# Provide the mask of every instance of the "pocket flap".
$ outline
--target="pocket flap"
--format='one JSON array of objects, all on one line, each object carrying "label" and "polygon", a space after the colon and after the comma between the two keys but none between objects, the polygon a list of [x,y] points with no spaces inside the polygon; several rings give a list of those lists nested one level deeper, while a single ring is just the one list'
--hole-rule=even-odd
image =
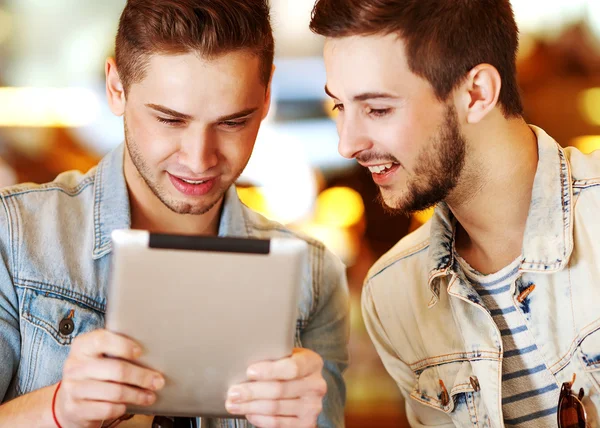
[{"label": "pocket flap", "polygon": [[22,315],[23,319],[44,330],[54,338],[60,345],[70,345],[73,339],[79,335],[104,327],[104,315],[99,312],[65,297],[57,294],[28,289],[24,294]]},{"label": "pocket flap", "polygon": [[427,367],[417,374],[417,383],[411,395],[412,398],[431,407],[450,413],[454,410],[455,402],[455,398],[458,394],[470,392],[476,392],[476,386],[478,389],[478,382],[473,373],[472,367],[470,361],[461,361]]},{"label": "pocket flap", "polygon": [[600,370],[600,326],[598,326],[597,329],[588,334],[580,343],[580,350],[585,369],[589,371],[593,371]]}]

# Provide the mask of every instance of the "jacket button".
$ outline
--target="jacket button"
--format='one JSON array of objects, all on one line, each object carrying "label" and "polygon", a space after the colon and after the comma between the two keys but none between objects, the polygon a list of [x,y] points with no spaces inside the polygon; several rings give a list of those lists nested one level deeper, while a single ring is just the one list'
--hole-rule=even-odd
[{"label": "jacket button", "polygon": [[442,391],[440,395],[440,399],[441,403],[444,407],[448,405],[450,401],[450,397],[445,385],[444,383],[440,378],[439,383],[442,390]]},{"label": "jacket button", "polygon": [[74,329],[74,323],[72,319],[70,318],[64,318],[64,319],[60,321],[59,327],[59,331],[61,335],[68,336],[73,333]]},{"label": "jacket button", "polygon": [[480,389],[480,385],[477,377],[470,377],[470,382],[475,392],[478,392]]}]

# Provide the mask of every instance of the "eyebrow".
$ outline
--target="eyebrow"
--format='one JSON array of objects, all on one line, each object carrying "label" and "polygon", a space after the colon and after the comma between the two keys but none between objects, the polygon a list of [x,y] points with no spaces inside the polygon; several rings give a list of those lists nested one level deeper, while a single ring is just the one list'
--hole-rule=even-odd
[{"label": "eyebrow", "polygon": [[148,107],[158,112],[183,120],[192,120],[193,116],[184,113],[178,112],[167,107],[161,105],[153,104],[146,104],[146,107]]},{"label": "eyebrow", "polygon": [[[380,92],[367,92],[354,96],[353,99],[355,101],[364,101],[372,99],[397,99],[398,97],[394,95],[388,93]],[[324,87],[326,94],[332,98],[337,99],[337,97],[331,93],[327,86]]]},{"label": "eyebrow", "polygon": [[[164,106],[150,103],[145,105],[154,110],[178,119],[189,121],[193,120],[195,118],[193,116],[183,113],[174,110]],[[249,108],[233,114],[220,117],[216,120],[218,122],[229,121],[245,117],[251,115],[259,109],[256,107],[252,108]]]},{"label": "eyebrow", "polygon": [[249,108],[233,114],[225,116],[223,116],[217,119],[217,122],[231,121],[232,120],[239,119],[244,117],[249,116],[257,111],[259,109],[256,107],[252,108]]}]

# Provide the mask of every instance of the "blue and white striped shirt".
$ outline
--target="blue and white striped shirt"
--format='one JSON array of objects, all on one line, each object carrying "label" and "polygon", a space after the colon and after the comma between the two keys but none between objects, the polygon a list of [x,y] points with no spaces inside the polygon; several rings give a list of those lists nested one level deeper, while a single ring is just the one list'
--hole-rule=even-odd
[{"label": "blue and white striped shirt", "polygon": [[529,427],[548,427],[556,425],[556,416],[559,392],[559,387],[555,378],[548,369],[528,329],[525,318],[518,310],[510,287],[519,277],[520,258],[496,273],[488,275],[483,275],[472,268],[460,256],[455,255],[467,279],[479,294],[492,316],[501,334],[504,349],[502,371],[502,407],[505,424],[510,426]]}]

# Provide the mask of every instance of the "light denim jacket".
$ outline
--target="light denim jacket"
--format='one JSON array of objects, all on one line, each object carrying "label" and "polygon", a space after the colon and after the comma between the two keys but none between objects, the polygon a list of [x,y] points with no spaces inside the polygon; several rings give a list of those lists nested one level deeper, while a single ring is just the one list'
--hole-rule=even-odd
[{"label": "light denim jacket", "polygon": [[[122,144],[85,175],[77,172],[69,172],[59,175],[55,181],[44,185],[25,184],[0,190],[0,403],[58,382],[73,339],[81,334],[103,327],[110,263],[111,245],[110,234],[113,229],[130,227],[129,199],[123,173],[123,148]],[[319,427],[340,427],[344,425],[345,387],[342,374],[348,362],[347,346],[349,330],[348,294],[344,265],[318,242],[304,238],[309,244],[309,262],[304,270],[295,339],[296,346],[312,349],[321,355],[325,361],[324,376],[328,385],[323,411],[319,418]],[[242,205],[233,186],[227,193],[220,221],[219,236],[229,236],[263,238],[293,235],[280,225],[268,220]],[[61,334],[60,323],[68,315],[73,310],[74,331],[67,335]],[[237,427],[249,426],[245,421],[212,420],[210,426]],[[197,272],[200,283],[203,274]]]},{"label": "light denim jacket", "polygon": [[[460,273],[452,254],[455,221],[446,205],[442,203],[436,209],[432,220],[402,240],[370,270],[363,292],[363,314],[371,337],[386,367],[405,397],[408,418],[413,427],[504,427],[501,405],[502,351],[501,336],[490,314],[475,291]],[[577,373],[576,391],[583,387],[591,427],[596,426],[600,399],[600,152],[587,156],[574,149],[563,149],[541,129],[532,127],[538,138],[539,161],[534,183],[522,250],[522,261],[518,278],[512,287],[515,303],[543,357],[543,361],[554,375],[558,386]],[[537,287],[521,304],[516,298],[533,283]],[[451,399],[443,400],[441,379]]]}]

